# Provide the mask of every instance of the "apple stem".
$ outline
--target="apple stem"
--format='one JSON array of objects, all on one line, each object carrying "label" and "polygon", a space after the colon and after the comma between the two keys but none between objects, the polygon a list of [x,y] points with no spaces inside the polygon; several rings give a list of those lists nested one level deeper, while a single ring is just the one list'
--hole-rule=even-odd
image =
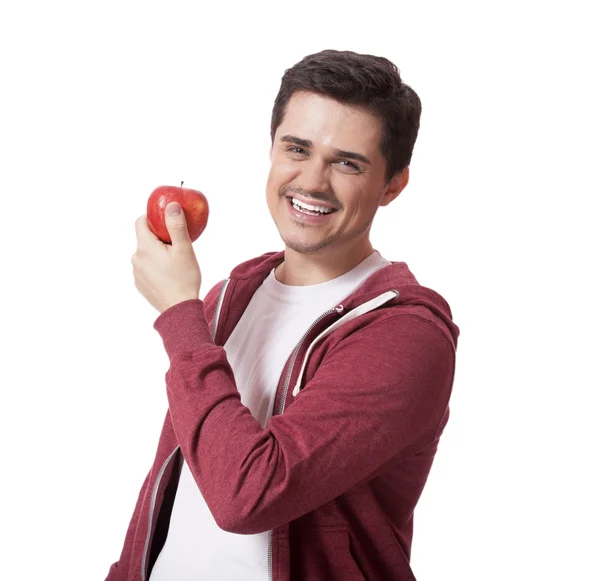
[{"label": "apple stem", "polygon": [[182,187],[184,182],[182,180],[181,182],[181,186],[179,187]]}]

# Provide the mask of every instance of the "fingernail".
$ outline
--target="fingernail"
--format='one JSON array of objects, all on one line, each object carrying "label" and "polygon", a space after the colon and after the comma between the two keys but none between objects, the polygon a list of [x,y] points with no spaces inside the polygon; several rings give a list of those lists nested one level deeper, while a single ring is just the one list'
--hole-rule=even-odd
[{"label": "fingernail", "polygon": [[175,216],[179,214],[181,211],[181,207],[179,204],[175,203],[171,203],[167,209],[167,214],[171,216]]}]

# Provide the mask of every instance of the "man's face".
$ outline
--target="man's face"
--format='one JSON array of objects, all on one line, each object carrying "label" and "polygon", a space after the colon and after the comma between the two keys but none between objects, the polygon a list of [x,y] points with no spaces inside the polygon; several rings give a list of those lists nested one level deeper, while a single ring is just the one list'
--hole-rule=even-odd
[{"label": "man's face", "polygon": [[[369,245],[368,236],[373,219],[379,206],[388,204],[394,197],[385,179],[386,163],[380,149],[382,127],[379,119],[359,107],[342,104],[332,99],[308,92],[296,92],[290,99],[282,122],[276,131],[271,152],[271,165],[266,190],[268,207],[286,247],[301,253],[311,253],[347,247],[349,252],[363,252]],[[333,212],[323,215],[308,215],[293,207],[292,198],[322,208],[334,208]]]}]

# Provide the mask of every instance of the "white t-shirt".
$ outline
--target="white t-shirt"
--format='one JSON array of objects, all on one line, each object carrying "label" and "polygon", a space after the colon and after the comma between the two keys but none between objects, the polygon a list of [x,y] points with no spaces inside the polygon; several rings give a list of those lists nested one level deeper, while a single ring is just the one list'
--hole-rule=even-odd
[{"label": "white t-shirt", "polygon": [[[243,403],[263,427],[271,416],[278,382],[291,352],[313,321],[326,311],[336,306],[356,289],[375,271],[391,263],[375,251],[371,255],[349,272],[327,282],[308,286],[288,286],[277,281],[272,271],[255,293],[224,347]],[[186,462],[184,461],[172,512],[167,539],[152,571],[149,581],[231,581],[241,579],[245,581],[266,581],[268,573],[268,532],[250,535],[240,535],[224,531],[218,527],[193,478]]]}]

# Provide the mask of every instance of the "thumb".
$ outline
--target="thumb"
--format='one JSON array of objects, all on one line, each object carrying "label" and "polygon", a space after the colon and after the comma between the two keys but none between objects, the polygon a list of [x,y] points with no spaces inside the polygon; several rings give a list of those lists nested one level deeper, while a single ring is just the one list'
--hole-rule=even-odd
[{"label": "thumb", "polygon": [[165,223],[171,238],[172,244],[175,245],[190,241],[185,214],[180,205],[176,202],[171,202],[166,206],[165,219]]}]

